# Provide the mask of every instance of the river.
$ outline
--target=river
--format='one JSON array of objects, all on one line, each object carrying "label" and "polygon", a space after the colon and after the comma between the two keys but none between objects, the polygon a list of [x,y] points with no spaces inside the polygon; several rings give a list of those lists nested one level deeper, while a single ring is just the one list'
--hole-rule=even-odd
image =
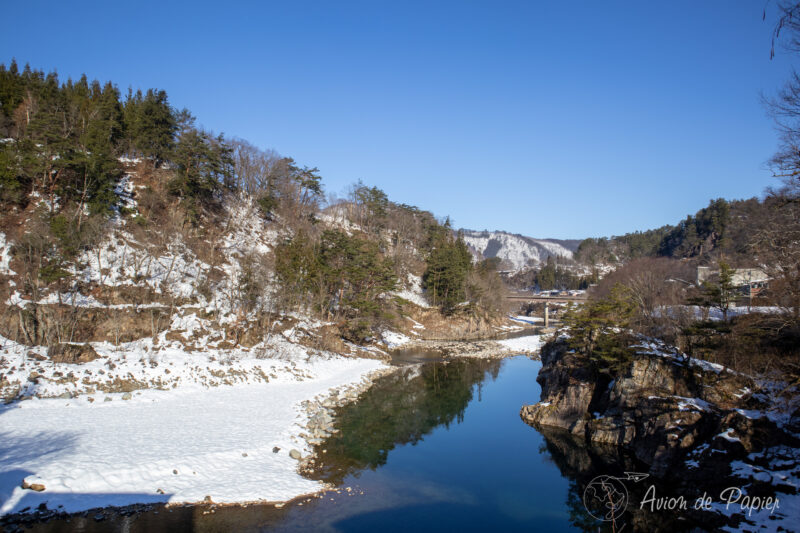
[{"label": "river", "polygon": [[[354,403],[337,410],[337,433],[318,448],[319,468],[312,476],[337,487],[316,497],[301,498],[278,508],[272,505],[158,508],[128,516],[113,513],[97,522],[91,513],[35,525],[35,531],[123,531],[127,532],[206,531],[417,531],[587,531],[610,530],[610,524],[597,521],[588,514],[581,500],[586,481],[604,470],[595,457],[565,435],[544,435],[521,421],[519,411],[523,404],[539,401],[540,389],[536,379],[541,363],[523,355],[500,360],[464,359],[438,361],[430,354],[418,354],[422,363],[401,365],[397,371],[380,379]],[[609,469],[636,467],[615,457],[605,468]]]}]

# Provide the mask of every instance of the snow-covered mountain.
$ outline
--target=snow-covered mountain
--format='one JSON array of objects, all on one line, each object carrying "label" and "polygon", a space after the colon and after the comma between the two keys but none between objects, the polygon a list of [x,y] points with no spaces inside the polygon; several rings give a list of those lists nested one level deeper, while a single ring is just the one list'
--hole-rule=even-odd
[{"label": "snow-covered mountain", "polygon": [[519,269],[544,262],[550,256],[559,256],[571,258],[580,241],[573,240],[538,239],[500,231],[480,231],[462,230],[463,237],[466,243],[484,258],[498,257],[505,261],[512,269]]}]

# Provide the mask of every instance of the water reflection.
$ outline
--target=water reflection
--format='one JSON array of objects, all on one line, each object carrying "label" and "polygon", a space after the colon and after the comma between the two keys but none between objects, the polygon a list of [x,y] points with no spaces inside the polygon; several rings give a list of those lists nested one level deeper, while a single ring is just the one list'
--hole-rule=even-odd
[{"label": "water reflection", "polygon": [[313,477],[337,484],[350,474],[359,475],[362,470],[375,468],[386,464],[388,453],[396,447],[407,444],[415,445],[428,433],[440,426],[446,429],[453,423],[463,423],[465,410],[476,392],[480,397],[483,381],[488,377],[495,381],[499,373],[502,362],[498,360],[455,360],[404,367],[381,379],[354,403],[338,410],[336,417],[338,432],[317,448],[320,469]]},{"label": "water reflection", "polygon": [[[692,508],[695,501],[702,493],[695,482],[680,483],[680,473],[674,472],[670,479],[661,479],[650,476],[641,480],[626,479],[626,473],[637,473],[648,472],[649,468],[619,447],[586,442],[563,430],[558,429],[538,428],[544,439],[541,452],[549,456],[565,478],[570,480],[566,504],[572,525],[583,531],[642,531],[663,532],[686,531],[710,531],[725,525],[725,518],[715,513],[697,511]],[[619,477],[627,492],[625,509],[615,521],[599,521],[588,513],[584,500],[586,487],[601,476]],[[653,485],[659,494],[677,497],[683,495],[687,502],[687,510],[651,510],[649,506],[642,508],[641,503],[645,499],[647,491]],[[705,488],[716,487],[731,481],[720,478],[707,481]]]}]

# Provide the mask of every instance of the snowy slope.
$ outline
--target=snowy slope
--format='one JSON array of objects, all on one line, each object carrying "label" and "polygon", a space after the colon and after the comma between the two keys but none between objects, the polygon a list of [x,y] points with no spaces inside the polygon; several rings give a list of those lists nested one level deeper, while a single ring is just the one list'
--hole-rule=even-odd
[{"label": "snowy slope", "polygon": [[518,269],[543,262],[550,256],[559,256],[572,258],[574,252],[561,242],[552,240],[538,239],[498,231],[492,232],[483,232],[464,230],[463,235],[465,242],[485,258],[499,257],[508,262],[513,269]]}]

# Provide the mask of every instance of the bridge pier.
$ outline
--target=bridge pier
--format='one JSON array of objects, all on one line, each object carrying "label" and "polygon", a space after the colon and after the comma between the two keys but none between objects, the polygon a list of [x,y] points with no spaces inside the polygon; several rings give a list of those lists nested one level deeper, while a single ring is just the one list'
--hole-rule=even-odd
[{"label": "bridge pier", "polygon": [[545,302],[544,309],[544,326],[545,328],[549,327],[549,302]]}]

